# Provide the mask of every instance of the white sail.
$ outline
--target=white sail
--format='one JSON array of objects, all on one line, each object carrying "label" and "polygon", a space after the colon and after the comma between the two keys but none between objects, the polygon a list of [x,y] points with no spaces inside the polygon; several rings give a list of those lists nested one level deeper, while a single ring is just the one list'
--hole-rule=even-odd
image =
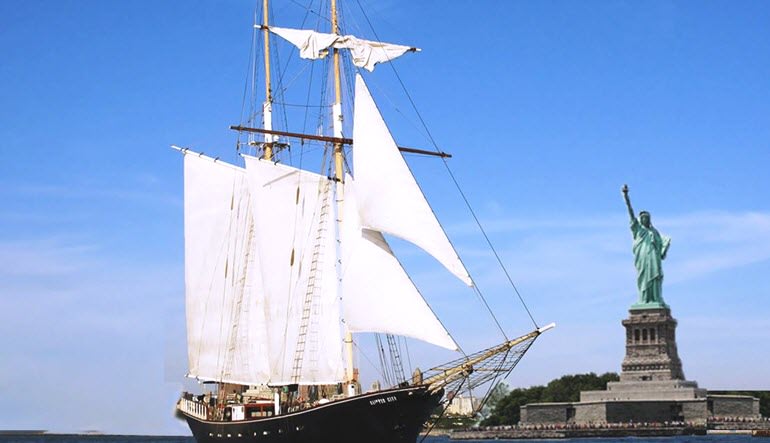
[{"label": "white sail", "polygon": [[184,161],[184,194],[185,275],[189,376],[201,379],[247,384],[259,384],[268,380],[269,366],[265,353],[264,310],[254,289],[259,286],[254,254],[250,254],[251,243],[252,211],[244,169],[194,153],[186,153]]},{"label": "white sail", "polygon": [[340,36],[335,34],[321,33],[311,30],[284,28],[271,26],[269,30],[279,36],[288,41],[299,49],[299,53],[301,58],[314,60],[325,57],[329,49]]},{"label": "white sail", "polygon": [[473,284],[469,275],[431,209],[398,149],[361,76],[356,75],[353,139],[353,163],[356,182],[356,188],[362,227],[390,234],[404,239],[420,247],[435,258],[452,273],[469,286]]},{"label": "white sail", "polygon": [[407,46],[360,39],[352,35],[341,35],[317,32],[312,30],[307,30],[273,27],[269,27],[270,31],[278,35],[291,43],[299,49],[301,57],[307,59],[318,59],[326,56],[330,47],[341,49],[350,49],[354,66],[365,68],[372,73],[376,64],[392,60],[409,51],[419,51],[419,49]]},{"label": "white sail", "polygon": [[343,316],[350,332],[379,332],[411,337],[452,350],[459,348],[426,303],[404,270],[380,232],[362,228],[360,221],[360,208],[357,201],[357,181],[348,176],[345,182],[345,196],[343,222],[340,235],[341,249],[341,283],[343,303]]},{"label": "white sail", "polygon": [[[253,206],[263,209],[254,216],[256,245],[261,266],[262,294],[265,300],[269,322],[267,332],[271,372],[270,384],[331,384],[344,380],[344,372],[336,266],[336,216],[333,202],[334,196],[331,181],[320,175],[252,157],[244,156]],[[299,342],[304,342],[304,352],[301,356],[301,370],[298,375],[295,359]],[[303,320],[303,309],[311,309],[309,320]],[[311,303],[306,305],[307,291],[311,291]],[[303,322],[307,330],[303,338],[300,332]]]}]

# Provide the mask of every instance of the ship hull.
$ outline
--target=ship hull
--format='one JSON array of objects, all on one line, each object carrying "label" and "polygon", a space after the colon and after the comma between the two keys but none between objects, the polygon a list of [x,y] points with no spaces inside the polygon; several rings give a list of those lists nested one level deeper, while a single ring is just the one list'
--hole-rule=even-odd
[{"label": "ship hull", "polygon": [[430,393],[424,385],[370,393],[332,402],[309,409],[268,418],[231,422],[204,421],[189,415],[185,415],[192,432],[198,443],[219,443],[227,441],[259,442],[324,443],[414,443],[422,426],[439,403],[443,392]]}]

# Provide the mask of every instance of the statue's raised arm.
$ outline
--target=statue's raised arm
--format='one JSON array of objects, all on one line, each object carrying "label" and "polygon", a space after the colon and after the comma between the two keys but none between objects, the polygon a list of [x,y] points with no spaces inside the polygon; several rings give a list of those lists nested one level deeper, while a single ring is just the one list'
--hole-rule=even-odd
[{"label": "statue's raised arm", "polygon": [[629,190],[627,184],[624,184],[623,188],[622,189],[623,196],[627,207],[630,218],[632,221],[636,219],[636,217],[632,208],[628,194]]}]

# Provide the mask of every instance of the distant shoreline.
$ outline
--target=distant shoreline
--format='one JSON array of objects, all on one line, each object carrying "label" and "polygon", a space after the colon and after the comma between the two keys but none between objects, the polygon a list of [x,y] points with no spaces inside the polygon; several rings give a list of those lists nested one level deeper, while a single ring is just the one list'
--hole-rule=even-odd
[{"label": "distant shoreline", "polygon": [[560,439],[583,438],[606,438],[647,437],[698,436],[708,435],[705,427],[659,427],[657,428],[636,428],[632,429],[614,428],[592,429],[542,429],[538,430],[530,429],[494,430],[474,430],[452,431],[448,436],[453,440],[477,440],[508,439],[512,440],[521,439]]},{"label": "distant shoreline", "polygon": [[737,423],[712,425],[630,427],[626,428],[619,427],[599,428],[557,428],[529,429],[514,428],[506,429],[459,429],[451,430],[443,429],[433,430],[430,435],[439,436],[447,436],[452,440],[520,440],[587,438],[665,437],[719,435],[752,435],[765,437],[770,435],[770,423],[765,422],[757,423],[742,423],[736,427]]},{"label": "distant shoreline", "polygon": [[6,436],[27,435],[42,435],[48,432],[45,430],[0,430],[0,436]]}]

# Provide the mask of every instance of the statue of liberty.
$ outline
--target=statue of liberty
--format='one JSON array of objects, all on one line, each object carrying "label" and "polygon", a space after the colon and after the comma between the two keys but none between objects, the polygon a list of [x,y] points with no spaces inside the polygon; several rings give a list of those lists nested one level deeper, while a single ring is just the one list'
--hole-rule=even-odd
[{"label": "statue of liberty", "polygon": [[662,297],[662,283],[663,277],[662,262],[666,257],[671,240],[667,237],[661,235],[653,226],[651,222],[650,213],[646,211],[641,211],[637,220],[632,208],[628,194],[628,188],[625,184],[622,189],[625,202],[627,206],[630,218],[630,228],[633,235],[633,250],[637,272],[638,302],[631,307],[632,309],[653,308],[668,308]]}]

